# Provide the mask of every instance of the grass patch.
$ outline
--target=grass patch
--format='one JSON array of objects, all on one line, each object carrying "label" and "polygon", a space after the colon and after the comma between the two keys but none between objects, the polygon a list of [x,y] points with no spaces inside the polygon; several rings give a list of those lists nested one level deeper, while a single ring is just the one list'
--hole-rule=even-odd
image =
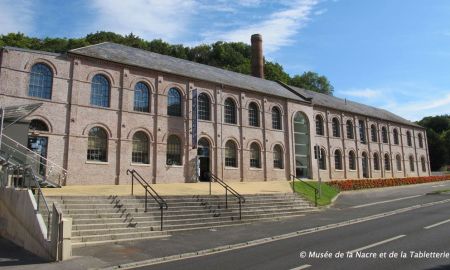
[{"label": "grass patch", "polygon": [[[321,195],[322,196],[318,197],[317,203],[318,201],[318,206],[324,206],[329,205],[334,197],[339,193],[339,189],[338,189],[323,182],[322,181],[321,188]],[[302,182],[296,181],[295,184],[295,189],[297,193],[303,196],[307,199],[313,203],[314,203],[314,190],[306,184]],[[320,184],[316,181],[308,181],[307,183],[313,186],[318,189]]]},{"label": "grass patch", "polygon": [[443,189],[445,190],[441,190],[433,191],[427,194],[437,194],[450,193],[450,189]]}]

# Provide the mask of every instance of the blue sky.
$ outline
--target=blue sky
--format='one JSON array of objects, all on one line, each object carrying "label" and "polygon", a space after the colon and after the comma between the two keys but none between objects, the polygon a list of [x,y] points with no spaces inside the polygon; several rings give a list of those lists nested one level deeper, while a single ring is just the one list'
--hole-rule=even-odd
[{"label": "blue sky", "polygon": [[75,0],[71,1],[49,0],[0,0],[0,34],[20,31],[28,35],[38,37],[82,37],[89,33],[104,30],[125,34],[132,32],[148,40],[160,38],[171,43],[192,46],[219,40],[248,42],[252,33],[263,34],[265,57],[282,65],[292,75],[311,70],[327,76],[335,88],[335,96],[349,99],[389,110],[411,120],[418,120],[425,116],[450,113],[450,0],[293,0],[289,1],[255,0],[221,0],[217,1],[195,0]]}]

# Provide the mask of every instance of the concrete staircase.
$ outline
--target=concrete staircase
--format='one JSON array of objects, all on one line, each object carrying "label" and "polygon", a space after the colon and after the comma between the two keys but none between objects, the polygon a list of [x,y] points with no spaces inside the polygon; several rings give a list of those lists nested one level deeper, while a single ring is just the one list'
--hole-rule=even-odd
[{"label": "concrete staircase", "polygon": [[124,241],[139,240],[147,238],[166,237],[177,231],[201,229],[236,225],[258,221],[280,219],[304,215],[305,212],[316,211],[309,203],[294,194],[263,194],[259,195],[245,195],[246,202],[242,204],[242,220],[239,220],[239,205],[233,196],[228,196],[228,208],[225,207],[225,196],[163,196],[169,207],[163,214],[164,224],[163,231],[160,230],[160,208],[150,197],[148,201],[148,211],[145,212],[145,200],[143,196],[97,196],[93,197],[79,196],[48,197],[48,200],[58,203],[64,214],[72,218],[73,222],[72,242],[74,247]]}]

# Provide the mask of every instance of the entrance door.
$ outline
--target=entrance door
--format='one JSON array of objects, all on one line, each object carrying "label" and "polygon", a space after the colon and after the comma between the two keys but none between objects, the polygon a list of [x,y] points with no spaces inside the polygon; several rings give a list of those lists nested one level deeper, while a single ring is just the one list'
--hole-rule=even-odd
[{"label": "entrance door", "polygon": [[363,153],[362,156],[362,166],[363,178],[367,178],[369,177],[368,170],[368,158],[366,153]]},{"label": "entrance door", "polygon": [[48,137],[43,137],[39,136],[35,137],[34,136],[28,138],[28,148],[39,155],[37,159],[33,159],[33,167],[36,172],[43,176],[46,174],[46,163],[47,153],[48,141]]},{"label": "entrance door", "polygon": [[197,155],[199,159],[199,180],[202,181],[210,181],[210,171],[211,173],[210,166],[210,145],[207,139],[201,138],[198,143]]}]

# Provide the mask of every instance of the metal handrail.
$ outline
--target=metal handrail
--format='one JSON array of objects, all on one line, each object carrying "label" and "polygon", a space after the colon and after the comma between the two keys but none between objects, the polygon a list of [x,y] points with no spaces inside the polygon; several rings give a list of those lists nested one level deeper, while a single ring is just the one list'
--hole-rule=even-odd
[{"label": "metal handrail", "polygon": [[130,172],[131,174],[132,181],[131,190],[131,194],[134,195],[134,180],[137,180],[145,190],[145,212],[147,212],[148,207],[147,209],[148,195],[146,194],[150,194],[151,196],[159,206],[160,210],[160,224],[161,232],[163,229],[163,211],[164,209],[168,210],[168,206],[166,202],[150,185],[135,169],[130,170],[129,168],[126,172],[128,176]]},{"label": "metal handrail", "polygon": [[[54,162],[39,154],[31,150],[19,142],[18,142],[4,134],[1,136],[9,141],[10,141],[12,145],[8,145],[5,140],[1,140],[2,146],[9,148],[13,153],[17,152],[21,153],[29,158],[34,162],[44,165],[49,170],[46,170],[46,175],[43,176],[44,180],[56,185],[59,186],[61,185],[61,180],[64,181],[68,175],[68,171]],[[59,169],[62,173],[57,175],[59,175],[57,184],[48,179],[54,168]],[[46,161],[44,163],[41,162],[41,159]],[[16,147],[14,149],[13,145]]]},{"label": "metal handrail", "polygon": [[239,218],[241,221],[242,217],[242,203],[245,203],[245,198],[227,184],[215,175],[213,174],[211,174],[210,181],[210,191],[211,189],[211,184],[212,180],[213,180],[218,183],[223,187],[225,188],[225,205],[227,209],[228,207],[228,191],[234,196],[238,199],[239,207]]},{"label": "metal handrail", "polygon": [[295,180],[297,180],[305,184],[309,187],[313,189],[314,191],[314,195],[315,207],[319,206],[318,205],[318,201],[317,203],[319,190],[315,187],[312,185],[301,179],[296,177],[295,175],[291,174],[291,178],[293,179],[292,184],[293,193],[295,193],[296,192],[295,187]]}]

